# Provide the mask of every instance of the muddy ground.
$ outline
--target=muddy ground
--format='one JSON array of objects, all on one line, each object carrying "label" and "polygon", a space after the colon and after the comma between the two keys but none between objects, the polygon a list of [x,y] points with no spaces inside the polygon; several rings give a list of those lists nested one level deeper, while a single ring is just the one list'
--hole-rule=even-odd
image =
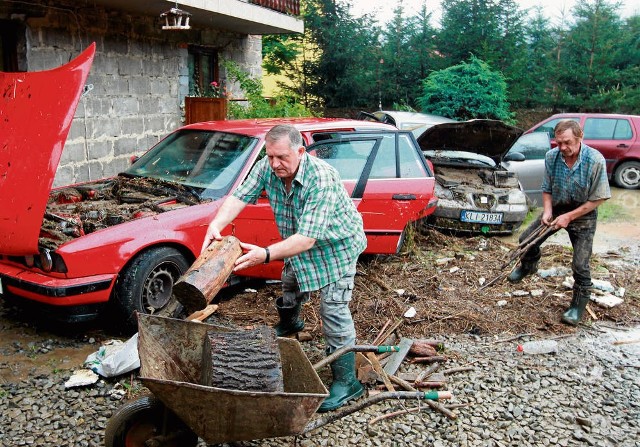
[{"label": "muddy ground", "polygon": [[[359,263],[353,299],[351,306],[360,343],[372,342],[384,326],[401,320],[398,331],[403,337],[426,338],[446,334],[510,335],[531,334],[542,337],[573,333],[576,329],[562,324],[559,318],[571,300],[571,290],[564,286],[565,276],[542,277],[536,274],[515,286],[504,280],[485,288],[481,286],[504,271],[500,269],[517,243],[518,234],[501,238],[471,237],[448,235],[427,229],[416,228],[400,255],[364,258]],[[30,376],[80,368],[88,355],[98,349],[102,342],[117,337],[109,332],[108,322],[66,326],[40,320],[34,315],[0,304],[0,383],[13,382]],[[638,326],[640,321],[640,255],[638,244],[640,237],[640,191],[614,190],[615,213],[598,225],[592,261],[593,278],[610,282],[617,289],[624,288],[624,303],[613,308],[605,308],[591,303],[583,324],[587,329],[596,319],[612,326]],[[255,283],[222,293],[214,321],[246,326],[276,323],[277,317],[272,302],[279,295],[280,284]],[[539,268],[570,267],[571,251],[565,231],[561,231],[546,243]],[[305,333],[316,339],[321,339],[321,327],[318,312],[318,299],[315,295],[304,307]],[[415,317],[403,317],[409,308],[415,308]]]}]

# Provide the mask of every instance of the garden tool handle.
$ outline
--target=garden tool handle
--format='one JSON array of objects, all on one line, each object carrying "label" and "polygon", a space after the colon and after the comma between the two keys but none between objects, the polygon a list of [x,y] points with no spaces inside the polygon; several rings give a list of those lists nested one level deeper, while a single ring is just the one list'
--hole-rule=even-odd
[{"label": "garden tool handle", "polygon": [[354,345],[350,346],[347,346],[340,348],[317,363],[312,366],[316,371],[337,359],[348,352],[373,352],[377,353],[396,352],[400,350],[399,346],[373,345]]}]

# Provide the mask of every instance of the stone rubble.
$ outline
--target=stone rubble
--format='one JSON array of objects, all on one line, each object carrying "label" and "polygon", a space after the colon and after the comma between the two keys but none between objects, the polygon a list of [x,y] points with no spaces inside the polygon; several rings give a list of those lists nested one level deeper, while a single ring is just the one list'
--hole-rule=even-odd
[{"label": "stone rubble", "polygon": [[[440,370],[461,366],[472,366],[474,370],[449,375],[446,389],[453,393],[455,399],[445,403],[467,404],[454,410],[458,420],[451,420],[421,404],[425,410],[385,419],[371,426],[367,422],[383,413],[417,407],[420,403],[411,401],[387,401],[367,408],[309,433],[295,437],[231,443],[226,446],[299,446],[303,447],[351,445],[366,446],[502,447],[511,446],[601,446],[640,447],[640,343],[612,344],[618,338],[637,339],[640,328],[624,331],[593,327],[589,329],[580,328],[574,337],[556,337],[559,347],[557,354],[524,355],[516,349],[527,337],[516,339],[463,335],[444,337],[448,361]],[[57,371],[50,375],[33,377],[20,383],[0,383],[0,446],[59,447],[90,447],[103,445],[104,430],[110,417],[123,402],[121,389],[139,391],[141,384],[130,375],[99,381],[95,385],[65,390],[64,384],[72,371]],[[402,372],[419,372],[425,367],[404,361],[401,368]],[[303,343],[304,350],[319,350],[319,343]],[[206,447],[203,440],[197,446]]]}]

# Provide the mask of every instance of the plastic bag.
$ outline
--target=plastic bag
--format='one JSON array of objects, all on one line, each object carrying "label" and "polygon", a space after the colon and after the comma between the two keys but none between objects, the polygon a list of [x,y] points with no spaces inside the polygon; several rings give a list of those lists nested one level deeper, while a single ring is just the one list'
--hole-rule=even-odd
[{"label": "plastic bag", "polygon": [[125,342],[117,340],[112,340],[106,343],[97,351],[89,355],[85,361],[85,366],[103,377],[114,377],[131,371],[140,367],[140,363],[137,346],[138,342],[138,333]]}]

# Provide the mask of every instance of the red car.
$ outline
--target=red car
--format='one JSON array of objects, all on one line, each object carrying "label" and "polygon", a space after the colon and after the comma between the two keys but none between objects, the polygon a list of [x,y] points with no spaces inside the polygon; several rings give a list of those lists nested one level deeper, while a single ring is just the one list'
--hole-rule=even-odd
[{"label": "red car", "polygon": [[634,115],[587,113],[563,113],[553,115],[532,127],[526,132],[546,132],[550,134],[552,147],[556,146],[553,133],[554,127],[559,121],[570,119],[579,122],[584,131],[584,143],[602,153],[606,161],[609,180],[613,179],[618,186],[629,189],[640,189],[640,116]]},{"label": "red car", "polygon": [[[264,155],[264,135],[274,124],[293,123],[301,132],[309,151],[336,167],[363,218],[368,241],[367,254],[394,254],[399,248],[406,225],[433,212],[436,202],[433,176],[412,135],[383,124],[341,119],[273,119],[206,122],[185,126],[171,133],[116,177],[50,190],[75,108],[94,55],[91,48],[70,63],[54,71],[31,73],[0,73],[3,91],[13,94],[11,106],[3,110],[0,134],[11,136],[5,146],[8,159],[0,161],[0,294],[17,302],[32,303],[67,321],[81,321],[94,317],[107,308],[117,311],[119,325],[126,329],[135,329],[135,311],[165,315],[176,306],[171,292],[174,283],[199,255],[206,229],[225,197],[244,180],[254,163]],[[225,231],[243,241],[264,246],[279,240],[272,211],[265,197],[255,205],[249,205]],[[279,279],[282,264],[276,262],[240,272],[244,276]],[[39,117],[38,132],[33,132],[34,115]]]}]

